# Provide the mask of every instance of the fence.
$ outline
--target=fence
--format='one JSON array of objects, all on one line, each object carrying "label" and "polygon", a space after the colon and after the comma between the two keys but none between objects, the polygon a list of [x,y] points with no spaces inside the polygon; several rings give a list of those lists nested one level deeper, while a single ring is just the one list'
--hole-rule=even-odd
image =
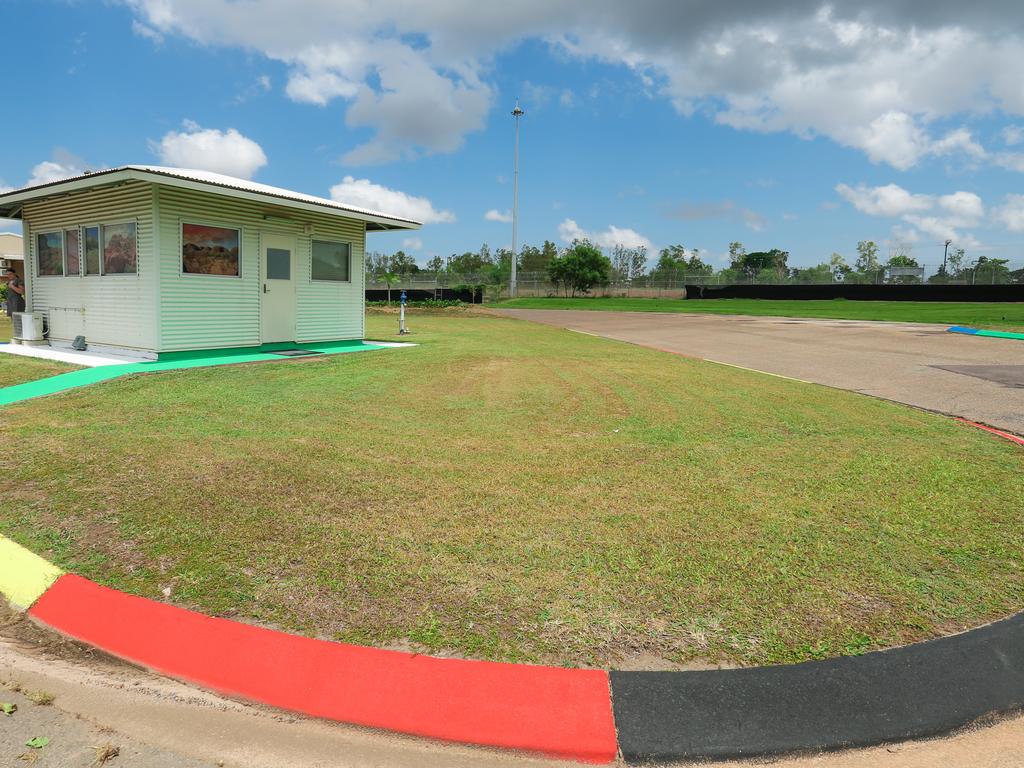
[{"label": "fence", "polygon": [[[897,285],[931,284],[948,285],[1024,285],[1024,262],[1012,262],[995,268],[988,262],[962,270],[956,277],[940,275],[941,265],[924,265],[914,274],[905,268],[893,270],[881,269],[871,274],[853,273],[841,279],[830,273],[802,273],[782,275],[764,272],[752,276],[733,270],[726,270],[710,275],[681,271],[675,274],[658,278],[642,277],[629,280],[615,279],[607,285],[593,289],[590,295],[647,298],[683,298],[686,294],[686,287],[762,286]],[[481,296],[492,299],[508,295],[508,285],[489,285],[490,275],[437,273],[422,271],[403,276],[392,287],[392,291],[410,290],[434,292],[436,298],[446,297],[456,292],[470,291],[479,300]],[[565,290],[552,285],[545,272],[520,272],[517,277],[517,292],[519,297],[541,297],[563,295]],[[367,290],[382,291],[388,289],[385,283],[368,274],[366,284]]]}]

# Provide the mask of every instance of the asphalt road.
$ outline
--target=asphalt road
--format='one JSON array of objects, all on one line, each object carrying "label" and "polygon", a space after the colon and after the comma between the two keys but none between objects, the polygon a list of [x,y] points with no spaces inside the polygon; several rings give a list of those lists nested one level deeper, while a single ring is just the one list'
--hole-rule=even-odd
[{"label": "asphalt road", "polygon": [[940,325],[773,317],[561,310],[496,310],[502,314],[661,349],[858,392],[980,422],[1018,434],[1024,434],[1024,341],[950,334]]}]

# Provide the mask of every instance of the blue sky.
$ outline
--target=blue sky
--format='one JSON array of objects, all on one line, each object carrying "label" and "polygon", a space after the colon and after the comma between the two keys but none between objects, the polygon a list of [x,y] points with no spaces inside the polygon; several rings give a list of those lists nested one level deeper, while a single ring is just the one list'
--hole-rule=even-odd
[{"label": "blue sky", "polygon": [[837,250],[852,261],[858,239],[908,247],[922,264],[938,261],[947,236],[969,253],[1024,260],[1024,88],[1016,74],[1024,57],[1021,14],[1002,2],[981,3],[968,15],[943,2],[882,4],[754,3],[642,2],[631,15],[611,1],[522,2],[509,8],[457,0],[415,5],[399,0],[230,3],[217,0],[137,0],[107,3],[0,0],[8,57],[18,75],[8,86],[0,159],[0,186],[14,187],[90,168],[139,163],[199,167],[427,219],[420,233],[373,235],[369,248],[388,251],[404,247],[422,262],[433,255],[509,245],[513,125],[509,113],[518,95],[526,111],[521,136],[520,243],[588,236],[604,244],[696,247],[717,265],[733,239],[752,249],[783,248],[797,266],[818,263]]}]

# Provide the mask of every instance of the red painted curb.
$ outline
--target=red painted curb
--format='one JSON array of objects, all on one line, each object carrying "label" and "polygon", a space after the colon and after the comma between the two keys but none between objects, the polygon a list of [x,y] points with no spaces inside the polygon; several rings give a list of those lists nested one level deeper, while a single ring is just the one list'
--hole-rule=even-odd
[{"label": "red painted curb", "polygon": [[521,750],[595,763],[610,763],[618,753],[607,671],[585,670],[438,658],[310,639],[216,618],[106,588],[69,573],[61,577],[30,609],[30,615],[60,632],[158,672],[226,694],[313,716],[444,740]]},{"label": "red painted curb", "polygon": [[1024,446],[1024,438],[986,425],[958,417],[953,417],[958,421],[981,429],[1022,446]]}]

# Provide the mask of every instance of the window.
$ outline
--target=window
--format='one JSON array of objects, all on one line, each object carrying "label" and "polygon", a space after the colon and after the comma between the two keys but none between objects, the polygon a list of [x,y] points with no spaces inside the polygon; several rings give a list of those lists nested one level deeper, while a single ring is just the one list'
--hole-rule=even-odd
[{"label": "window", "polygon": [[85,275],[100,275],[100,235],[98,226],[83,227],[82,236],[84,249]]},{"label": "window", "polygon": [[66,269],[64,273],[68,276],[80,276],[80,232],[77,228],[64,230],[65,258]]},{"label": "window", "polygon": [[195,274],[229,276],[240,276],[239,256],[240,252],[240,230],[213,226],[182,223],[182,272],[186,274]]},{"label": "window", "polygon": [[102,271],[104,275],[115,274],[130,274],[137,273],[137,257],[136,226],[134,222],[117,224],[103,225],[102,230],[103,250],[102,255]]},{"label": "window", "polygon": [[39,276],[62,276],[64,271],[63,258],[63,234],[59,232],[37,233],[37,272]]},{"label": "window", "polygon": [[290,280],[290,273],[291,253],[288,249],[266,248],[266,275],[267,279],[271,279]]},{"label": "window", "polygon": [[311,275],[313,280],[336,281],[346,282],[350,281],[350,244],[346,243],[312,240],[312,264]]}]

